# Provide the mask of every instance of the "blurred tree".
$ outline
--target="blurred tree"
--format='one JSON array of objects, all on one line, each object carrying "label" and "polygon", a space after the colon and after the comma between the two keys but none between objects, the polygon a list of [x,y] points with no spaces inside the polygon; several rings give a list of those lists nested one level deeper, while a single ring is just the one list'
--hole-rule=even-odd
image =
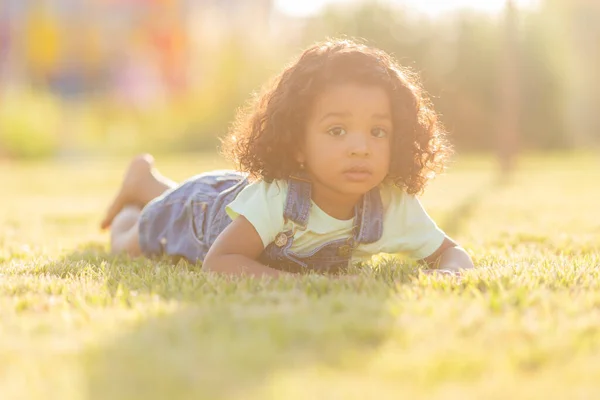
[{"label": "blurred tree", "polygon": [[563,81],[565,85],[563,93],[563,106],[566,111],[569,130],[568,141],[572,146],[582,147],[600,143],[600,114],[597,107],[600,102],[600,48],[600,3],[596,0],[573,0],[569,1],[545,0],[543,4],[542,11],[551,25],[552,34],[552,42],[561,47],[562,65],[564,66]]},{"label": "blurred tree", "polygon": [[564,71],[565,49],[560,40],[556,40],[555,26],[549,22],[543,12],[527,15],[523,19],[519,49],[520,96],[521,100],[519,123],[522,129],[521,141],[527,148],[552,149],[562,148],[568,144],[568,137],[569,133],[566,126],[567,108],[566,90],[567,82]]},{"label": "blurred tree", "polygon": [[498,106],[497,92],[499,53],[500,44],[497,27],[488,20],[474,14],[465,12],[460,15],[457,22],[457,39],[453,50],[456,55],[456,61],[453,70],[442,78],[449,89],[441,99],[440,110],[445,116],[446,124],[450,127],[458,145],[463,147],[472,149],[493,148],[495,144],[494,137],[496,130]]},{"label": "blurred tree", "polygon": [[519,135],[518,111],[521,104],[520,99],[520,80],[518,50],[518,42],[519,34],[517,10],[512,1],[507,0],[503,21],[502,36],[502,54],[500,62],[499,115],[497,116],[498,132],[497,152],[499,157],[501,172],[505,178],[513,171],[517,150],[517,142]]}]

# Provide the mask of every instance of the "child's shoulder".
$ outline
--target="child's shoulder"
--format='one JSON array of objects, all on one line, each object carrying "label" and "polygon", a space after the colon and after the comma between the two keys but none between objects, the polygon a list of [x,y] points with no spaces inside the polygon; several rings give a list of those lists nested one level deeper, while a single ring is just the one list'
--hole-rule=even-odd
[{"label": "child's shoulder", "polygon": [[273,189],[286,189],[287,191],[288,185],[287,180],[281,179],[277,179],[270,181],[266,181],[262,179],[249,180],[248,187],[252,186],[253,187],[270,190]]},{"label": "child's shoulder", "polygon": [[411,196],[403,189],[393,184],[382,184],[380,187],[380,194],[384,208],[388,209],[388,206],[394,203],[399,203],[404,201]]},{"label": "child's shoulder", "polygon": [[286,196],[288,191],[288,182],[285,180],[275,180],[268,182],[262,179],[258,179],[256,180],[250,181],[248,185],[243,189],[240,195],[247,196],[259,196],[269,198],[277,198],[282,196]]},{"label": "child's shoulder", "polygon": [[266,218],[271,218],[275,215],[282,214],[287,195],[287,183],[282,181],[267,182],[263,180],[255,180],[248,183],[227,206],[227,212],[231,215],[241,214],[247,216],[251,214],[260,216]]},{"label": "child's shoulder", "polygon": [[385,215],[393,218],[415,213],[420,214],[423,210],[423,206],[420,199],[417,195],[408,193],[406,190],[395,185],[382,185],[380,188],[380,194]]}]

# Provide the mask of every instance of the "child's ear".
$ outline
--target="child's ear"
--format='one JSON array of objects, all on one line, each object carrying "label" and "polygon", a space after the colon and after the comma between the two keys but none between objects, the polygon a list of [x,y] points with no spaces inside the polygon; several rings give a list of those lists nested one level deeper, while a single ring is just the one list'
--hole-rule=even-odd
[{"label": "child's ear", "polygon": [[302,151],[298,150],[295,155],[295,158],[297,162],[301,164],[305,162],[305,157]]}]

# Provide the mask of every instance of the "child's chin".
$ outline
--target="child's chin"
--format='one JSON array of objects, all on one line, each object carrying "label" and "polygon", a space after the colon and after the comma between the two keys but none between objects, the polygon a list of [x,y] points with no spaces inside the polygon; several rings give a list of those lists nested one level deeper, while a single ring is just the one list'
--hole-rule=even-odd
[{"label": "child's chin", "polygon": [[370,182],[353,182],[347,183],[344,187],[344,192],[350,195],[363,195],[367,193],[375,187],[377,186]]}]

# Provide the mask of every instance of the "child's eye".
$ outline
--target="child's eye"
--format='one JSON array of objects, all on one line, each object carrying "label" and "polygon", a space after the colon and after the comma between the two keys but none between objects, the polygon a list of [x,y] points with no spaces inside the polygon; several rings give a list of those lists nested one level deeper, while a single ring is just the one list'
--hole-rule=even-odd
[{"label": "child's eye", "polygon": [[332,136],[341,136],[346,134],[346,132],[344,128],[340,127],[333,127],[328,130],[327,133]]},{"label": "child's eye", "polygon": [[371,133],[374,137],[379,138],[383,138],[387,136],[388,134],[386,130],[382,128],[373,128],[371,131]]}]

